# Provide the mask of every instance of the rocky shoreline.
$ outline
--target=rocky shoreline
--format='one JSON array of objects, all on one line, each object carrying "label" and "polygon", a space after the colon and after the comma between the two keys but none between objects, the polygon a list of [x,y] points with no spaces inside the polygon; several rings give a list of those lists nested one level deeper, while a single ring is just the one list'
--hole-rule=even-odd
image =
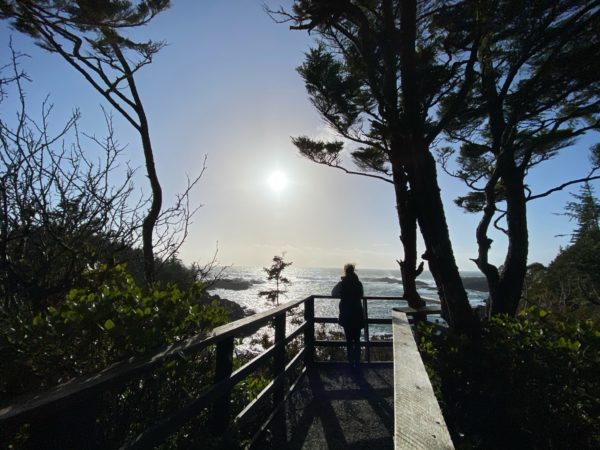
[{"label": "rocky shoreline", "polygon": [[241,319],[253,313],[252,311],[248,311],[236,302],[226,299],[222,298],[218,295],[211,294],[207,297],[203,297],[199,304],[208,304],[213,301],[216,301],[219,306],[223,307],[226,311],[229,317],[229,322]]}]

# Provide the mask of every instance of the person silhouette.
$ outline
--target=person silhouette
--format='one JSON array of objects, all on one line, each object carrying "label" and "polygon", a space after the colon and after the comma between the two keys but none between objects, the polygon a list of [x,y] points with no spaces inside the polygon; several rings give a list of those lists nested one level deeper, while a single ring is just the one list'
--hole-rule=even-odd
[{"label": "person silhouette", "polygon": [[347,358],[352,368],[358,368],[360,361],[360,336],[361,330],[365,325],[364,313],[362,306],[362,300],[364,293],[363,286],[355,272],[355,264],[348,263],[344,267],[345,274],[332,290],[332,296],[340,298],[339,307],[339,317],[338,321],[343,328],[345,333],[347,350]]}]

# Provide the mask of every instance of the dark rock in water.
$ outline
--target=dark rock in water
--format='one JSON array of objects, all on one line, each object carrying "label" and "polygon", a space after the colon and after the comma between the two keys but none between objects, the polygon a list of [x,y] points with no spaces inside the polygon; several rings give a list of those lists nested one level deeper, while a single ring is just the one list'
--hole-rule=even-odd
[{"label": "dark rock in water", "polygon": [[249,315],[244,309],[244,308],[235,302],[225,299],[224,299],[217,295],[209,295],[211,296],[203,297],[200,301],[201,304],[207,304],[213,301],[216,301],[218,305],[223,307],[227,312],[229,317],[229,321],[233,321],[241,319]]},{"label": "dark rock in water", "polygon": [[[417,288],[418,287],[432,287],[427,283],[419,280],[415,280]],[[435,288],[435,285],[434,286]]]},{"label": "dark rock in water", "polygon": [[487,279],[483,277],[463,277],[462,279],[465,289],[468,289],[483,292],[488,292],[488,288]]},{"label": "dark rock in water", "polygon": [[394,284],[401,284],[401,280],[395,278],[389,277],[378,277],[374,278],[365,278],[364,281],[367,282],[380,282]]},{"label": "dark rock in water", "polygon": [[233,279],[221,279],[217,280],[211,285],[210,289],[216,289],[237,290],[235,291],[242,290],[247,290],[252,286],[253,282],[239,278],[235,278]]}]

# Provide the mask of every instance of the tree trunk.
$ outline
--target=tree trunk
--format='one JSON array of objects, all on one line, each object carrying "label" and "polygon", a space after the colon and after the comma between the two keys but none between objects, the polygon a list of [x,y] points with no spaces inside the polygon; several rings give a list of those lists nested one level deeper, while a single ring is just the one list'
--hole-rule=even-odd
[{"label": "tree trunk", "polygon": [[512,160],[503,179],[506,188],[507,224],[509,245],[507,255],[501,273],[497,291],[492,299],[490,311],[491,315],[501,314],[516,315],[522,292],[527,269],[528,245],[528,236],[525,189],[521,172]]},{"label": "tree trunk", "polygon": [[490,316],[491,308],[491,304],[496,301],[500,278],[498,268],[489,262],[489,253],[493,240],[488,237],[488,233],[489,227],[496,211],[496,185],[499,179],[499,172],[504,165],[503,161],[505,157],[501,156],[496,170],[486,184],[484,191],[486,199],[482,217],[477,227],[476,234],[476,239],[478,247],[478,257],[473,260],[477,266],[487,279],[488,289],[488,298],[486,315]]},{"label": "tree trunk", "polygon": [[422,264],[417,270],[417,220],[414,206],[408,186],[408,181],[402,169],[397,162],[393,166],[393,176],[396,199],[397,211],[400,229],[400,238],[404,252],[404,259],[399,261],[401,275],[404,293],[403,295],[410,307],[417,308],[425,305],[418,293],[416,286],[416,279],[422,271]]},{"label": "tree trunk", "polygon": [[455,261],[437,179],[437,173],[434,159],[429,151],[423,143],[413,143],[412,150],[409,155],[408,174],[417,214],[418,222],[426,247],[426,254],[422,257],[428,261],[430,270],[435,280],[446,315],[446,319],[453,328],[459,331],[471,331],[475,325],[475,319]]},{"label": "tree trunk", "polygon": [[[144,272],[146,283],[151,284],[155,279],[155,275],[153,245],[153,231],[159,216],[162,205],[162,190],[158,178],[155,167],[152,148],[148,130],[146,125],[141,132],[147,173],[150,182],[152,193],[152,200],[149,212],[143,222],[142,231],[143,252],[144,262]],[[146,123],[144,119],[143,123]]]},{"label": "tree trunk", "polygon": [[399,65],[403,103],[402,120],[405,126],[403,131],[397,128],[391,132],[398,133],[393,138],[400,145],[391,147],[407,173],[417,215],[418,223],[427,248],[424,258],[428,260],[430,270],[436,282],[447,321],[455,329],[460,332],[471,332],[475,326],[475,319],[455,261],[438,184],[436,166],[425,139],[425,126],[416,71],[417,64],[416,49],[417,23],[417,0],[400,1],[400,32],[395,40],[399,47]]},{"label": "tree trunk", "polygon": [[139,133],[141,138],[147,175],[150,183],[152,194],[152,199],[149,211],[143,222],[142,229],[143,256],[144,262],[144,272],[146,283],[149,285],[155,281],[155,273],[153,237],[153,232],[159,217],[162,206],[162,190],[156,170],[148,122],[141,98],[138,92],[133,73],[127,61],[118,45],[112,44],[113,51],[119,60],[126,75],[128,84],[133,100],[133,107],[139,119],[139,123],[134,125]]}]

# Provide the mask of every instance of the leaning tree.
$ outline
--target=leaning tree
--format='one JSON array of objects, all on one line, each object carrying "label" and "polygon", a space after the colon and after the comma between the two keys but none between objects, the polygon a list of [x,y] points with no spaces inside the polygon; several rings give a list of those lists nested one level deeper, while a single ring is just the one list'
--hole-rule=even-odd
[{"label": "leaning tree", "polygon": [[[361,145],[354,157],[372,169],[388,171],[396,187],[401,232],[409,247],[413,246],[416,236],[413,214],[418,224],[426,247],[424,256],[434,276],[448,321],[455,329],[469,330],[475,321],[456,265],[437,179],[436,163],[431,151],[442,132],[462,108],[472,86],[479,39],[477,31],[469,29],[456,33],[448,33],[436,23],[446,15],[454,15],[454,5],[437,1],[321,1],[297,0],[291,12],[279,11],[279,17],[292,22],[292,28],[316,33],[320,39],[319,47],[308,54],[307,60],[301,71],[306,81],[311,99],[325,120],[341,135]],[[323,142],[295,139],[303,145],[305,153],[318,151]],[[408,258],[404,253],[411,270],[415,270],[416,256]]]},{"label": "leaning tree", "polygon": [[15,29],[31,36],[42,48],[59,55],[84,77],[89,84],[106,99],[111,106],[134,127],[139,134],[145,160],[146,173],[150,183],[152,195],[150,206],[142,227],[145,278],[150,283],[154,278],[154,250],[153,233],[160,218],[162,203],[162,192],[155,166],[149,124],[141,97],[134,77],[141,68],[151,63],[154,56],[162,47],[164,43],[151,41],[137,42],[126,36],[131,29],[145,25],[169,6],[169,0],[111,1],[94,2],[79,0],[5,0],[0,3],[0,18],[7,19]]}]

